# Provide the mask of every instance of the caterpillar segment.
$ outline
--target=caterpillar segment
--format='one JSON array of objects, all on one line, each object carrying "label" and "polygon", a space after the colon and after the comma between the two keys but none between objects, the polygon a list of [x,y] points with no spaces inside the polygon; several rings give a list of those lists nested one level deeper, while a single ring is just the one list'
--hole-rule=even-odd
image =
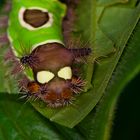
[{"label": "caterpillar segment", "polygon": [[[91,53],[91,48],[69,48],[65,45],[62,30],[62,26],[63,20],[67,12],[67,6],[63,3],[57,0],[40,0],[42,1],[36,0],[32,1],[28,0],[12,0],[12,9],[10,14],[8,31],[8,35],[14,55],[25,68],[25,74],[28,80],[22,85],[23,89],[25,92],[23,96],[30,99],[30,98],[37,99],[41,100],[47,104],[48,106],[53,108],[66,106],[72,103],[75,95],[81,93],[85,85],[85,82],[73,72],[73,64],[77,58],[86,57]],[[26,69],[27,65],[28,69]]]}]

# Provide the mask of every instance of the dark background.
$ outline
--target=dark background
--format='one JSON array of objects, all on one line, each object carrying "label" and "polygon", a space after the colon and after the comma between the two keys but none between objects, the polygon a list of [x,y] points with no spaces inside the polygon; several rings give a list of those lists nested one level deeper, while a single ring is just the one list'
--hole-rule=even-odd
[{"label": "dark background", "polygon": [[128,84],[121,94],[118,104],[118,106],[116,110],[115,120],[113,124],[114,128],[113,127],[112,138],[111,140],[140,140],[140,89],[139,88],[140,84],[140,74],[139,74]]}]

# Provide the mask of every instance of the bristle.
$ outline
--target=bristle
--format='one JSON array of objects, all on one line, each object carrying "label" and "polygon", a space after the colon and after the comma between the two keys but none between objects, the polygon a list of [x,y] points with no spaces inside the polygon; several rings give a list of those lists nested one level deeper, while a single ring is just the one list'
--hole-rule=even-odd
[{"label": "bristle", "polygon": [[69,86],[70,86],[71,90],[76,94],[78,94],[82,92],[83,90],[83,88],[85,85],[86,84],[85,81],[84,81],[79,77],[80,78],[75,78],[73,77]]},{"label": "bristle", "polygon": [[40,94],[43,94],[41,95],[46,94],[48,93],[48,88],[46,83],[45,85],[41,85],[40,88]]},{"label": "bristle", "polygon": [[19,98],[17,99],[21,99],[19,100],[23,99],[27,100],[28,98],[28,94],[25,92],[20,92],[19,94]]},{"label": "bristle", "polygon": [[79,48],[75,49],[69,49],[70,51],[73,55],[75,59],[77,58],[81,58],[87,56],[91,53],[91,48]]},{"label": "bristle", "polygon": [[15,76],[16,76],[21,73],[24,69],[24,67],[18,62],[17,61],[13,67],[11,74]]},{"label": "bristle", "polygon": [[40,99],[39,95],[40,93],[39,88],[36,92],[36,88],[34,84],[35,82],[28,81],[30,80],[25,77],[21,80],[23,81],[20,81],[19,86],[21,87],[21,91],[20,94],[21,92],[21,97],[19,98],[23,98],[27,100],[27,101],[31,101],[32,102],[37,100]]},{"label": "bristle", "polygon": [[22,79],[18,81],[18,84],[21,89],[21,91],[24,90],[22,91],[27,91],[27,86],[30,81],[25,75],[23,78],[22,76]]},{"label": "bristle", "polygon": [[67,106],[71,104],[72,104],[72,103],[74,99],[72,91],[69,89],[65,89],[59,94],[58,94],[52,91],[53,92],[48,92],[47,94],[40,96],[42,101],[44,101],[47,105],[48,106],[52,108],[55,108]]},{"label": "bristle", "polygon": [[39,62],[38,58],[34,55],[30,54],[32,55],[27,55],[22,57],[20,60],[20,61],[25,67],[28,66],[32,68],[34,68],[38,66]]}]

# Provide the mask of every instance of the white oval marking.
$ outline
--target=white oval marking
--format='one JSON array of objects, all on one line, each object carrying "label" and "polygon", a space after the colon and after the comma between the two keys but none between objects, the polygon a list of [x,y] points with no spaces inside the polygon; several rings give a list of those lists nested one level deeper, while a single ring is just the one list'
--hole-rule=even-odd
[{"label": "white oval marking", "polygon": [[72,72],[71,67],[67,66],[68,67],[61,68],[58,72],[58,77],[65,79],[65,80],[73,78],[72,77]]},{"label": "white oval marking", "polygon": [[55,75],[51,72],[49,71],[41,71],[37,73],[37,81],[42,84],[48,83],[49,81],[53,79]]}]

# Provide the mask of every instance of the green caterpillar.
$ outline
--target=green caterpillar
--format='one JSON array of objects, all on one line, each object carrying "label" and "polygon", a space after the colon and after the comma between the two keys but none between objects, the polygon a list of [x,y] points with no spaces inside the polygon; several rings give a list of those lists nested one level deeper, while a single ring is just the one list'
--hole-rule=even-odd
[{"label": "green caterpillar", "polygon": [[66,14],[67,10],[67,6],[63,3],[57,0],[12,0],[12,9],[10,14],[8,32],[8,36],[11,43],[11,46],[15,56],[22,65],[29,67],[24,69],[26,77],[28,78],[28,82],[26,82],[25,90],[26,88],[26,96],[29,97],[37,98],[45,102],[48,106],[53,107],[59,107],[67,105],[71,103],[74,95],[81,93],[82,90],[85,84],[85,82],[73,72],[74,70],[74,64],[76,59],[87,56],[91,53],[91,48],[84,48],[70,49],[66,47],[63,41],[62,27],[62,23],[63,19]]}]

